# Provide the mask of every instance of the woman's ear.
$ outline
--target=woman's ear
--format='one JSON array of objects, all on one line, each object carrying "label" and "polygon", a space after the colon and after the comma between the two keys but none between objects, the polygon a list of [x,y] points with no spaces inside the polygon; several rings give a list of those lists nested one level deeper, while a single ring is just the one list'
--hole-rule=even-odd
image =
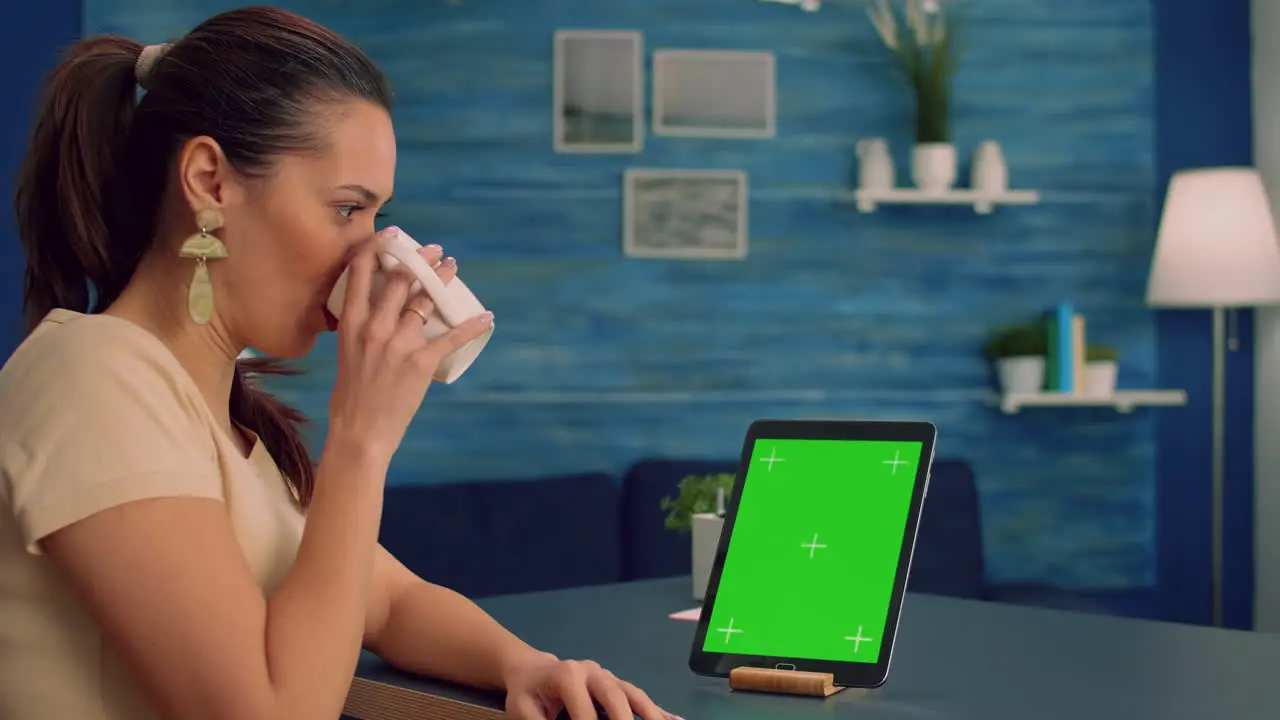
[{"label": "woman's ear", "polygon": [[179,184],[184,198],[193,214],[206,209],[223,210],[228,204],[233,204],[238,200],[239,188],[229,163],[219,144],[209,136],[198,136],[187,141],[179,151],[177,159]]}]

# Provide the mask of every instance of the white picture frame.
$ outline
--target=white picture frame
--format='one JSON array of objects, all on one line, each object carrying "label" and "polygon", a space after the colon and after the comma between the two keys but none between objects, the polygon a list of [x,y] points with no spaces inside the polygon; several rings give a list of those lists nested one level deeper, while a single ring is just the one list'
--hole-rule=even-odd
[{"label": "white picture frame", "polygon": [[651,126],[654,134],[659,136],[734,139],[773,138],[776,134],[776,61],[773,52],[670,49],[660,49],[653,52],[653,89]]},{"label": "white picture frame", "polygon": [[649,258],[719,260],[741,260],[747,256],[749,233],[749,190],[747,173],[741,170],[699,169],[651,169],[633,168],[625,171],[623,181],[623,255],[635,258]]},{"label": "white picture frame", "polygon": [[643,36],[639,31],[562,29],[555,32],[553,43],[553,148],[558,153],[624,154],[641,152],[644,145],[645,130]]}]

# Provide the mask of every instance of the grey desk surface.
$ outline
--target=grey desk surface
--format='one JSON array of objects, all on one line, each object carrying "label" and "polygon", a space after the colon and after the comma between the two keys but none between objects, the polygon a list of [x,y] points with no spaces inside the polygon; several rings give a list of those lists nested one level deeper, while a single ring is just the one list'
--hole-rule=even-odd
[{"label": "grey desk surface", "polygon": [[1037,720],[1122,718],[1144,720],[1202,719],[1232,720],[1280,718],[1280,636],[1152,622],[921,595],[908,595],[887,685],[869,695],[840,694],[824,699],[730,692],[726,680],[694,676],[686,666],[695,623],[668,619],[668,613],[693,607],[688,578],[682,578],[485,599],[481,604],[501,622],[534,645],[567,658],[590,658],[643,688],[669,711],[691,720],[800,720],[823,717],[855,717],[865,720],[914,719]]}]

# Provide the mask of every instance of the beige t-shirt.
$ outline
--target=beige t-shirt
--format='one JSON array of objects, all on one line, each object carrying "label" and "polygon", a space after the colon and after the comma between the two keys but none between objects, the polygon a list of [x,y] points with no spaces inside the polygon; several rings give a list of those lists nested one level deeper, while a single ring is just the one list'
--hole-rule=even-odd
[{"label": "beige t-shirt", "polygon": [[216,422],[189,375],[157,337],[123,319],[55,310],[0,369],[0,718],[7,720],[139,720],[154,717],[124,667],[39,548],[41,538],[104,509],[135,500],[168,496],[198,496],[223,500],[245,557],[264,595],[273,592],[295,560],[304,520],[269,453],[257,441],[247,460]]}]

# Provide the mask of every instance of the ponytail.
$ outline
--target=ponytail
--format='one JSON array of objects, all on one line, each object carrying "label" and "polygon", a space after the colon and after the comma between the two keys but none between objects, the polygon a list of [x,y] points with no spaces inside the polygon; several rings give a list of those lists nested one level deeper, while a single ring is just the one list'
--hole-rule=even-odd
[{"label": "ponytail", "polygon": [[[54,309],[62,308],[84,313],[100,313],[116,300],[133,275],[154,237],[169,155],[180,141],[181,128],[167,123],[168,113],[158,110],[148,113],[148,128],[134,128],[138,110],[136,66],[144,46],[125,37],[99,36],[73,44],[65,60],[46,78],[30,144],[18,178],[15,207],[19,235],[26,257],[22,306],[28,334]],[[314,485],[314,466],[298,427],[304,416],[254,385],[251,376],[297,372],[275,359],[238,360],[229,402],[232,420],[254,432],[272,457],[302,508],[309,504]]]},{"label": "ponytail", "polygon": [[299,428],[307,420],[303,414],[256,386],[253,378],[262,375],[297,375],[299,370],[273,358],[255,357],[237,360],[230,401],[230,414],[234,421],[254,432],[269,452],[301,507],[307,507],[313,494],[315,469]]},{"label": "ponytail", "polygon": [[[123,209],[118,203],[123,159],[126,155],[137,92],[134,68],[143,46],[126,38],[107,36],[83,40],[72,47],[66,59],[46,79],[28,151],[20,170],[15,199],[18,232],[27,260],[23,286],[23,308],[28,333],[55,307],[82,312],[100,311],[113,301],[133,272],[150,238],[127,238],[137,248],[120,248],[124,228],[119,227]],[[98,297],[90,308],[90,287]]]}]

